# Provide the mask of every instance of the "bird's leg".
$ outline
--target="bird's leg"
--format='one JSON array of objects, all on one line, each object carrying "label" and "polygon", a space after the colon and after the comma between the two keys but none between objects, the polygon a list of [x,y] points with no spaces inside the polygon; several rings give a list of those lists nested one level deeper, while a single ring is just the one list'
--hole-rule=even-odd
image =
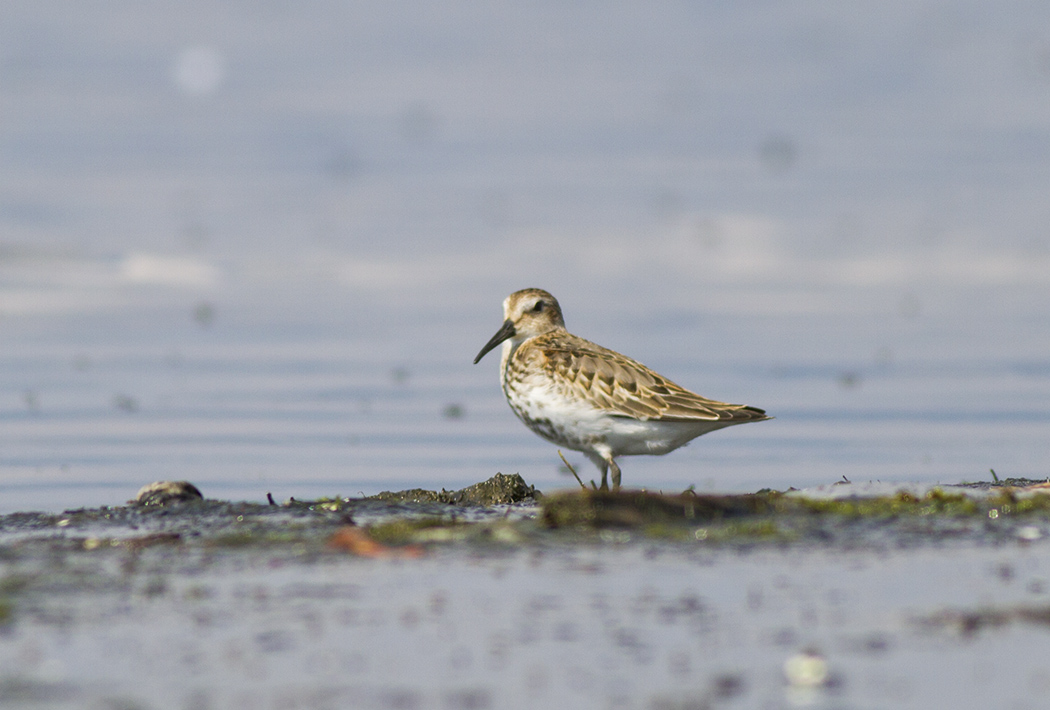
[{"label": "bird's leg", "polygon": [[[607,475],[611,461],[611,456],[606,456],[604,452],[598,451],[593,451],[589,452],[585,452],[599,470],[601,474],[601,484],[599,490],[605,491],[609,490]],[[618,477],[618,469],[614,469],[617,473]]]},{"label": "bird's leg", "polygon": [[[621,484],[621,473],[620,469],[614,460],[610,458],[608,463],[612,473],[612,477],[613,491],[619,491]],[[603,476],[603,484],[604,482],[604,474]]]}]

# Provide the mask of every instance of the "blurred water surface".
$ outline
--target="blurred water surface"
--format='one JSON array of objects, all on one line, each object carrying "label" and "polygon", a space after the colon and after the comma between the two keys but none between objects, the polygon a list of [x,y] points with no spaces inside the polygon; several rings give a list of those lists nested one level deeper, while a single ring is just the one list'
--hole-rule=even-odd
[{"label": "blurred water surface", "polygon": [[765,407],[777,420],[712,434],[666,457],[625,459],[624,482],[658,488],[740,490],[856,480],[954,481],[999,476],[1050,476],[1050,31],[1050,7],[1021,3],[888,2],[833,8],[817,3],[522,4],[366,5],[318,0],[304,3],[187,2],[173,7],[9,2],[0,31],[0,511],[121,503],[154,478],[187,478],[216,497],[347,495],[401,487],[459,487],[499,472],[519,472],[541,488],[569,484],[554,449],[517,423],[498,392],[496,355],[473,367],[469,361],[501,323],[500,301],[518,287],[540,286],[560,297],[571,331],[637,358],[703,395]]}]

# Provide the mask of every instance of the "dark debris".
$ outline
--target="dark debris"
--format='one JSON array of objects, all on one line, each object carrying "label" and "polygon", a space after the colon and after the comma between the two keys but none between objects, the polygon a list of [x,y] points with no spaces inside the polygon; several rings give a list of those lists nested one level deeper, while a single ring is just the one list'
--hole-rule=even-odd
[{"label": "dark debris", "polygon": [[402,503],[435,502],[458,506],[486,506],[521,503],[538,499],[540,494],[534,486],[528,485],[519,474],[508,475],[497,472],[492,478],[456,491],[447,491],[443,489],[439,492],[423,489],[413,489],[395,492],[382,492],[368,498],[381,501]]}]

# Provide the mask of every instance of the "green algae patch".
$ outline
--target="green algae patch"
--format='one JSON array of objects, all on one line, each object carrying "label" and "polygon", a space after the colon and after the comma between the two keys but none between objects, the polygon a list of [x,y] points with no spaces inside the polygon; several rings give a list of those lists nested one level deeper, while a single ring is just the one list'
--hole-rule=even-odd
[{"label": "green algae patch", "polygon": [[430,541],[449,541],[464,534],[468,524],[445,518],[428,517],[426,518],[401,518],[369,526],[366,531],[375,541],[389,545],[401,545],[425,540]]},{"label": "green algae patch", "polygon": [[792,516],[785,513],[794,505],[781,494],[769,491],[752,494],[728,495],[699,495],[689,492],[678,495],[669,495],[638,490],[619,491],[581,490],[544,497],[541,522],[549,528],[579,533],[593,530],[598,532],[597,539],[606,542],[624,542],[635,536],[645,540],[695,544],[700,543],[720,544],[784,543],[799,540],[799,533],[792,524]]},{"label": "green algae patch", "polygon": [[1002,515],[1029,514],[1040,514],[1050,518],[1050,494],[1045,492],[1032,494],[1020,492],[1016,489],[1010,488],[1003,488],[994,496],[987,499],[988,508],[987,512],[990,517],[998,517],[992,514],[993,510]]},{"label": "green algae patch", "polygon": [[792,497],[791,502],[798,512],[853,518],[892,518],[902,516],[920,516],[933,515],[957,517],[979,515],[982,510],[982,503],[977,499],[961,493],[947,493],[940,489],[934,489],[920,497],[904,491],[888,496],[868,497],[826,498]]},{"label": "green algae patch", "polygon": [[874,519],[919,516],[932,516],[954,518],[985,517],[996,519],[1002,516],[1035,514],[1050,517],[1050,494],[1018,495],[1013,489],[1003,488],[993,495],[983,497],[945,491],[936,487],[921,497],[902,491],[890,496],[834,498],[813,498],[801,496],[790,496],[790,503],[801,512],[849,518],[870,518]]},{"label": "green algae patch", "polygon": [[670,495],[639,490],[616,491],[578,490],[544,497],[541,501],[543,523],[550,528],[561,528],[582,526],[599,528],[610,527],[640,528],[678,523],[693,524],[699,521],[714,521],[738,517],[768,515],[774,513],[783,495],[776,493],[764,493],[733,495],[700,495],[689,493]]},{"label": "green algae patch", "polygon": [[693,537],[698,540],[706,540],[714,543],[740,541],[786,542],[795,541],[800,536],[796,531],[782,525],[775,519],[764,519],[730,521],[694,531]]},{"label": "green algae patch", "polygon": [[761,517],[712,521],[701,528],[680,524],[649,524],[640,528],[641,535],[647,539],[683,543],[701,543],[768,542],[793,542],[799,539],[799,532],[772,517]]},{"label": "green algae patch", "polygon": [[15,603],[14,598],[29,588],[32,580],[28,576],[20,574],[7,574],[0,578],[0,630],[12,623],[15,617]]},{"label": "green algae patch", "polygon": [[401,518],[368,526],[367,533],[377,542],[390,545],[457,543],[457,542],[492,543],[507,545],[514,545],[526,542],[530,536],[525,532],[526,523],[508,521],[486,522],[469,522],[447,518],[429,517],[427,518]]},{"label": "green algae patch", "polygon": [[[783,543],[806,542],[825,545],[836,541],[850,545],[881,544],[890,539],[920,541],[995,534],[1024,541],[1041,538],[1046,532],[1019,519],[1050,519],[1050,495],[1032,494],[1006,488],[989,494],[972,494],[935,488],[919,495],[904,491],[878,496],[816,497],[767,491],[750,494],[720,495],[668,495],[638,490],[605,491],[581,490],[548,495],[542,499],[541,523],[548,529],[584,533],[588,530],[622,530],[643,538],[672,542],[741,543]],[[1003,524],[1010,518],[1018,519],[1014,525]]]},{"label": "green algae patch", "polygon": [[211,536],[203,542],[208,546],[219,548],[276,547],[307,542],[315,542],[318,536],[317,532],[314,528],[302,525],[286,524],[272,527],[259,525],[241,530],[232,530]]}]

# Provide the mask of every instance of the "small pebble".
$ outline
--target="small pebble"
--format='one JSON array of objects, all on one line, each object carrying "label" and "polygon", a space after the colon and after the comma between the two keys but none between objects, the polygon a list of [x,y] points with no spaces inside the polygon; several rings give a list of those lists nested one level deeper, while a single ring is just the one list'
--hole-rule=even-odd
[{"label": "small pebble", "polygon": [[161,506],[169,504],[203,499],[203,495],[196,486],[187,481],[158,481],[143,486],[129,503],[147,506]]},{"label": "small pebble", "polygon": [[801,688],[815,688],[823,686],[827,683],[829,675],[828,664],[824,657],[814,650],[805,650],[787,659],[784,664],[783,669],[785,678],[791,686]]},{"label": "small pebble", "polygon": [[1034,541],[1039,539],[1043,536],[1041,531],[1037,526],[1028,525],[1020,528],[1016,533],[1018,538],[1023,541]]}]

